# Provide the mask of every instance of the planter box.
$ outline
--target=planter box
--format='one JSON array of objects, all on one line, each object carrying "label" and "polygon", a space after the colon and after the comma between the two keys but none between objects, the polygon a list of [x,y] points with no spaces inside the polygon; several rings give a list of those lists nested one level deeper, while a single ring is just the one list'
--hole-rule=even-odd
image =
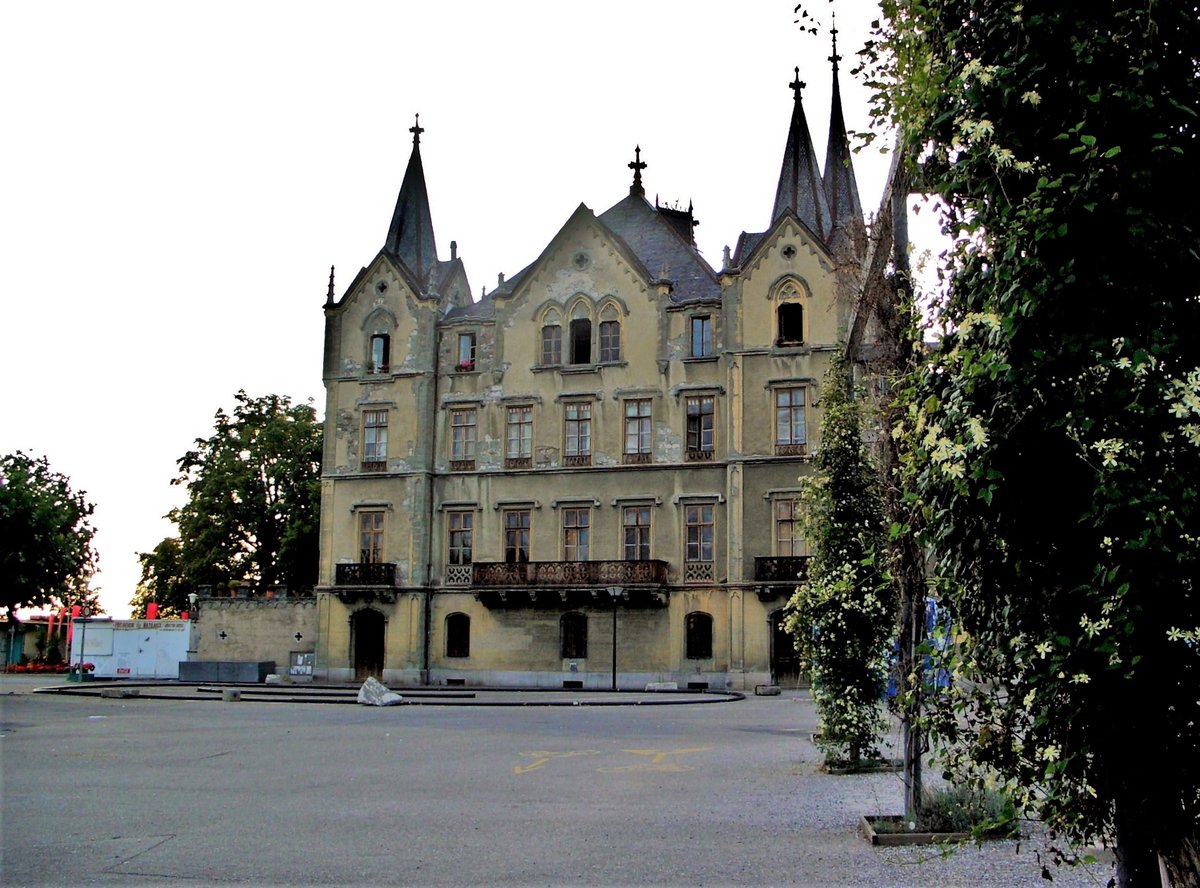
[{"label": "planter box", "polygon": [[860,830],[871,845],[882,846],[906,846],[964,842],[972,838],[970,833],[936,833],[909,831],[904,817],[900,815],[865,815],[861,817]]},{"label": "planter box", "polygon": [[850,761],[842,760],[825,762],[824,769],[829,775],[841,775],[895,773],[903,770],[903,759],[887,758],[889,759],[865,759],[857,761]]}]

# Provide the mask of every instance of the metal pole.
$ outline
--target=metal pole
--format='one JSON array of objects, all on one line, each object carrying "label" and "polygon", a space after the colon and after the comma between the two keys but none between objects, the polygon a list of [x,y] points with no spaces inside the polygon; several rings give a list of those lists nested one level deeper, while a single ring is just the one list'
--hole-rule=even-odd
[{"label": "metal pole", "polygon": [[612,681],[611,690],[617,691],[617,608],[619,600],[624,591],[622,587],[616,586],[606,588],[611,598],[613,607],[612,628]]}]

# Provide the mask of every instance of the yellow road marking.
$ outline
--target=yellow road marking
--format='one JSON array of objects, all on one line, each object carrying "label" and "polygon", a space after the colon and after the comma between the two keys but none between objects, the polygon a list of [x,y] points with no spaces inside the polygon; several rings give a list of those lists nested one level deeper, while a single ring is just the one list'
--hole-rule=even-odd
[{"label": "yellow road marking", "polygon": [[602,772],[632,772],[636,771],[651,772],[681,772],[693,770],[692,766],[683,765],[676,762],[666,760],[671,756],[679,756],[707,751],[710,747],[695,747],[663,751],[652,749],[626,749],[621,751],[626,753],[639,756],[648,757],[649,761],[630,765],[596,769]]},{"label": "yellow road marking", "polygon": [[599,750],[579,750],[577,751],[536,751],[520,752],[521,757],[534,759],[533,763],[524,767],[514,766],[514,773],[519,775],[543,768],[553,758],[566,758],[599,754]]}]

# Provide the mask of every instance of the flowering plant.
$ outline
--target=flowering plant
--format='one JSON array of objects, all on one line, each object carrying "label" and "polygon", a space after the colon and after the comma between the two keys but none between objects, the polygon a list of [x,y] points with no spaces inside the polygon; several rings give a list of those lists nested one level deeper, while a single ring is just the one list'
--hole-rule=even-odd
[{"label": "flowering plant", "polygon": [[460,360],[457,365],[457,370],[461,372],[474,370],[474,360]]}]

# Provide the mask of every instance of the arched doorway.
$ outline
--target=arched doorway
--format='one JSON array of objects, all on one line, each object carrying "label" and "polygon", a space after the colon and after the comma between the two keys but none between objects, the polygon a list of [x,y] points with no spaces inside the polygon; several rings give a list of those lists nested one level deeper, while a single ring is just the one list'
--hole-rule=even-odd
[{"label": "arched doorway", "polygon": [[361,681],[369,677],[381,678],[384,664],[384,642],[386,621],[382,613],[370,608],[365,608],[354,613],[351,617],[351,647],[356,679]]},{"label": "arched doorway", "polygon": [[794,646],[794,638],[784,627],[784,609],[778,609],[770,614],[771,642],[771,670],[774,683],[781,686],[795,687],[799,685],[800,674],[799,659]]}]

